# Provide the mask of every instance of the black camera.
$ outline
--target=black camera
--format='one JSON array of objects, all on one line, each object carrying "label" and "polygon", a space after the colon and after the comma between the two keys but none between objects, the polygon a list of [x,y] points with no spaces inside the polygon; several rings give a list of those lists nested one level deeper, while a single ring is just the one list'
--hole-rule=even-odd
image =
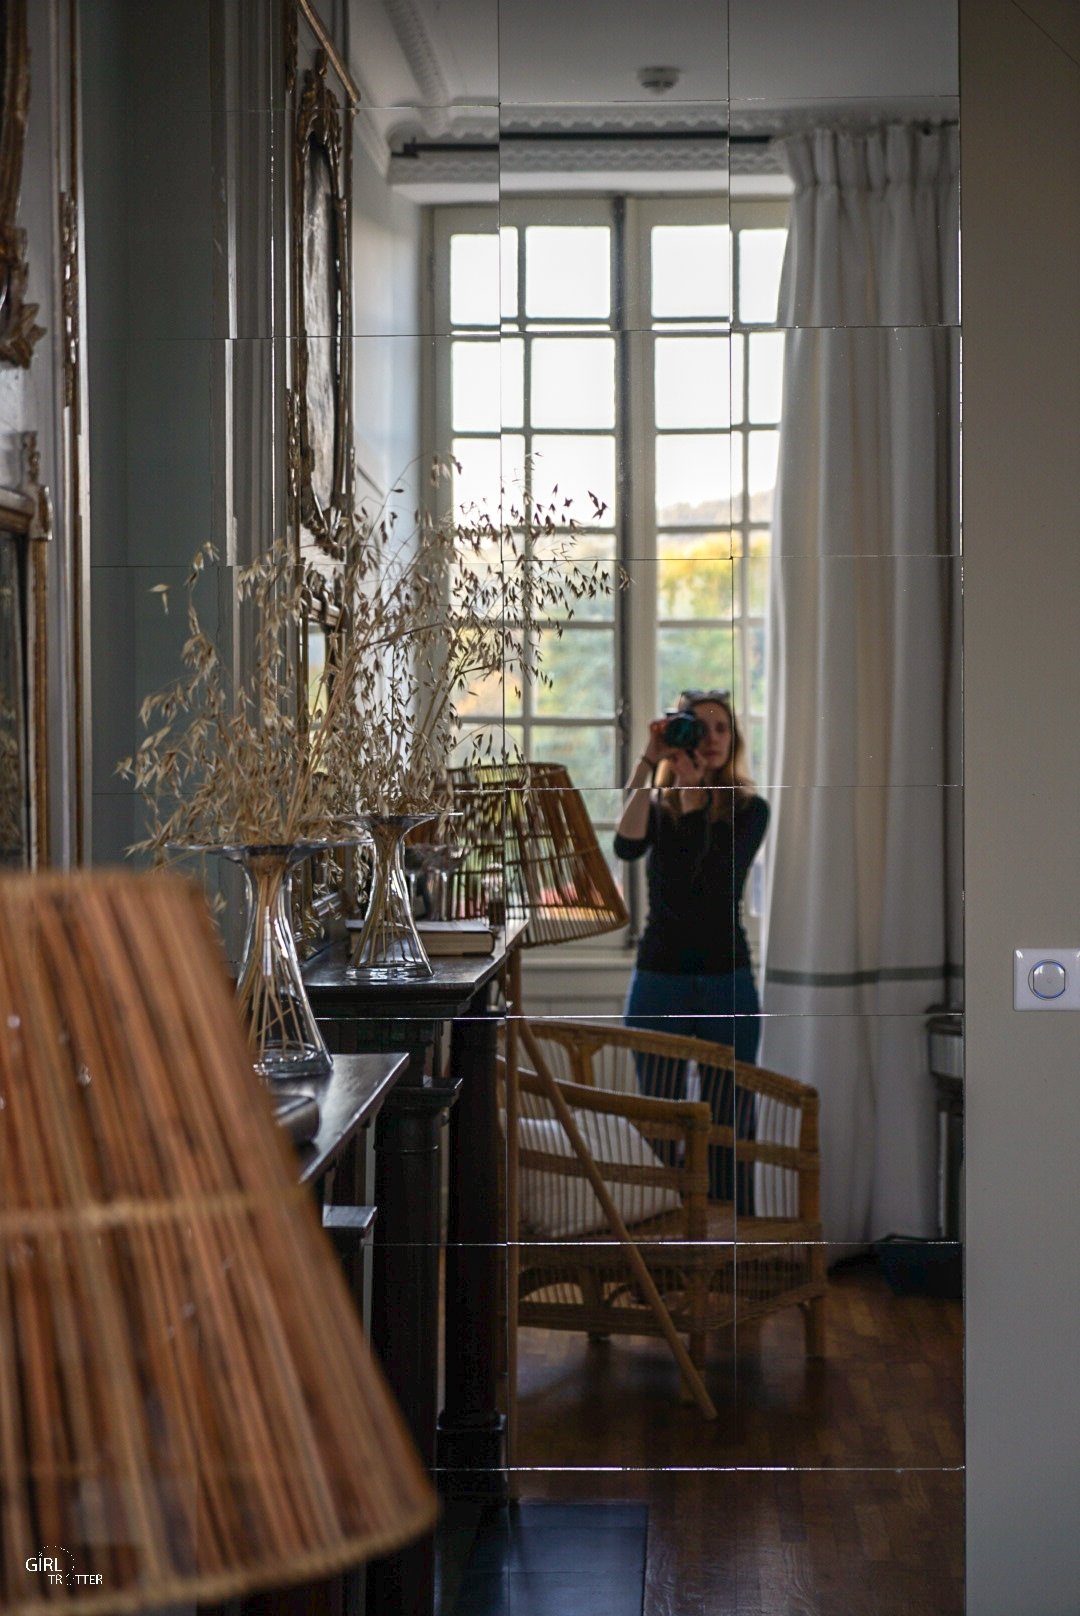
[{"label": "black camera", "polygon": [[691,710],[678,710],[664,713],[666,721],[662,734],[664,744],[671,748],[684,751],[692,754],[705,738],[706,726]]}]

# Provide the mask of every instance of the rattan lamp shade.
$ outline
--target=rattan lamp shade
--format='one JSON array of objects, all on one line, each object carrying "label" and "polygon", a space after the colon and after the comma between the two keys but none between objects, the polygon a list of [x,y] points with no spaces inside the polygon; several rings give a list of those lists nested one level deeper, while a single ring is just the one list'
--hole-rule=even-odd
[{"label": "rattan lamp shade", "polygon": [[[174,876],[110,874],[10,878],[0,881],[0,1604],[5,1616],[122,1611],[233,1597],[251,1589],[322,1576],[391,1550],[432,1525],[434,1495],[361,1329],[339,1269],[256,1081],[213,929],[199,894]],[[25,1562],[43,1554],[61,1559],[62,1586]]]},{"label": "rattan lamp shade", "polygon": [[485,764],[451,771],[454,808],[461,814],[454,833],[467,852],[454,878],[453,913],[465,916],[484,912],[493,892],[501,894],[508,918],[529,918],[523,946],[529,947],[578,940],[619,929],[628,923],[628,912],[600,847],[583,799],[563,765],[530,761],[523,764]]}]

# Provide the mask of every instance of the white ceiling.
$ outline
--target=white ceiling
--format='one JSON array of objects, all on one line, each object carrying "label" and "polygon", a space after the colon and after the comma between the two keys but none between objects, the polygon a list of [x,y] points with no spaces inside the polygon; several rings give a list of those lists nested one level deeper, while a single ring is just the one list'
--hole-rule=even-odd
[{"label": "white ceiling", "polygon": [[[529,0],[349,0],[349,59],[362,91],[368,149],[398,151],[409,138],[434,144],[495,143],[499,118],[504,128],[574,131],[593,136],[598,129],[713,129],[767,133],[798,124],[845,117],[867,122],[889,117],[955,117],[957,85],[956,0]],[[638,83],[638,69],[661,64],[679,69],[678,82],[661,96],[649,93]],[[421,165],[396,163],[395,170],[418,171]]]}]

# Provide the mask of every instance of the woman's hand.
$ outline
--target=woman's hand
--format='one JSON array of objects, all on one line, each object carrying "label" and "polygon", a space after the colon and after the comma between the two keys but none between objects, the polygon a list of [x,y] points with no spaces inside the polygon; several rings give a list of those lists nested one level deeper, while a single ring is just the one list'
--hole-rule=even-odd
[{"label": "woman's hand", "polygon": [[701,783],[705,773],[705,767],[699,755],[682,750],[669,749],[668,757],[675,774],[675,783],[678,788],[685,789],[697,786]]},{"label": "woman's hand", "polygon": [[661,716],[649,724],[649,740],[642,756],[654,768],[661,761],[669,761],[675,774],[675,784],[679,787],[693,787],[700,783],[705,772],[704,765],[697,754],[665,744],[664,735],[669,719]]},{"label": "woman's hand", "polygon": [[641,755],[653,768],[664,759],[673,759],[678,756],[677,750],[665,744],[664,735],[668,720],[665,716],[650,721],[648,742]]}]

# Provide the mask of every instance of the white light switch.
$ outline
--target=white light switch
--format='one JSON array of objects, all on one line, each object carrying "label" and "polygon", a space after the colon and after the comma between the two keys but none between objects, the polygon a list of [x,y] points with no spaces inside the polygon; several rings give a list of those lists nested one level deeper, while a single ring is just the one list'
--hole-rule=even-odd
[{"label": "white light switch", "polygon": [[1019,1010],[1054,1009],[1080,1010],[1080,949],[1026,948],[1014,950],[1014,1008]]}]

